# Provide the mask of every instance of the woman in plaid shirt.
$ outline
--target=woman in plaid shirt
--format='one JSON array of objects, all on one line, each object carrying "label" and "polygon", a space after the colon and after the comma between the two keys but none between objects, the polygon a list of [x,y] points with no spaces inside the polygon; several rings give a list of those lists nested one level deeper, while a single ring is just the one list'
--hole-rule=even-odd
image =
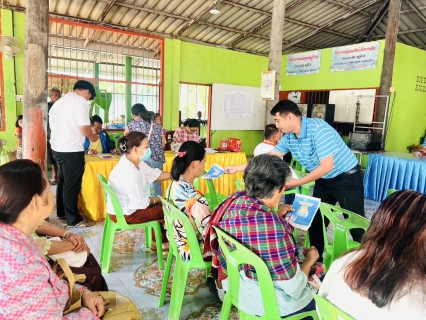
[{"label": "woman in plaid shirt", "polygon": [[177,128],[173,136],[173,142],[178,143],[182,143],[188,141],[192,141],[199,142],[200,140],[199,133],[200,124],[198,120],[194,119],[188,119],[182,124],[185,126]]},{"label": "woman in plaid shirt", "polygon": [[[211,217],[210,224],[218,227],[233,237],[260,257],[268,267],[273,281],[278,304],[281,316],[308,311],[316,309],[312,294],[317,290],[308,284],[309,271],[316,262],[319,256],[315,247],[305,248],[304,253],[306,258],[302,265],[298,265],[298,248],[293,236],[293,228],[284,218],[285,214],[291,209],[291,205],[284,205],[276,212],[272,211],[279,203],[286,184],[291,176],[289,167],[280,157],[264,154],[251,159],[244,173],[244,179],[246,190],[237,192],[222,203],[214,212]],[[262,298],[255,269],[246,264],[240,272],[239,309],[247,313],[262,316],[264,312]],[[226,261],[222,251],[218,245],[214,231],[211,227],[206,237],[205,246],[213,252],[213,264],[219,267],[219,280],[222,280],[223,286],[226,292],[228,285],[226,270]]]}]

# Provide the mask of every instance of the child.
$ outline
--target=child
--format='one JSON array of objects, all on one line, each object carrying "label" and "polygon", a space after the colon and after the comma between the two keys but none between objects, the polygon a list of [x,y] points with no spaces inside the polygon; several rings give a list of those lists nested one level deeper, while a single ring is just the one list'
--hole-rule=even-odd
[{"label": "child", "polygon": [[22,151],[23,153],[22,137],[23,117],[23,115],[19,115],[15,123],[15,127],[16,127],[15,131],[15,135],[17,138],[16,157],[18,159],[22,159],[23,157]]}]

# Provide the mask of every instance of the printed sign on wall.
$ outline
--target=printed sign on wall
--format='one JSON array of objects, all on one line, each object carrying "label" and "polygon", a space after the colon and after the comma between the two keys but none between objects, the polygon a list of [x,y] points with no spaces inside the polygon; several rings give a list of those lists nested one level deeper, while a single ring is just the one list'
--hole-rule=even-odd
[{"label": "printed sign on wall", "polygon": [[308,74],[315,74],[320,72],[321,51],[319,49],[318,51],[314,51],[294,54],[288,55],[287,58],[286,75],[288,76]]},{"label": "printed sign on wall", "polygon": [[347,71],[354,70],[375,69],[376,67],[379,49],[379,42],[372,42],[368,43],[365,43],[340,47],[332,48],[332,53],[331,72]]}]

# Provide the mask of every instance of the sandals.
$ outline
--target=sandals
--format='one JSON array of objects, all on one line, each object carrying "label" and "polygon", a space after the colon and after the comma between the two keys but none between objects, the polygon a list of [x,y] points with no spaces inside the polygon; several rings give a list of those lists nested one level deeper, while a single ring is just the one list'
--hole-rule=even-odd
[{"label": "sandals", "polygon": [[78,227],[82,228],[86,227],[90,227],[93,226],[94,223],[90,221],[86,220],[84,220],[79,223],[73,226],[68,226],[68,228]]}]

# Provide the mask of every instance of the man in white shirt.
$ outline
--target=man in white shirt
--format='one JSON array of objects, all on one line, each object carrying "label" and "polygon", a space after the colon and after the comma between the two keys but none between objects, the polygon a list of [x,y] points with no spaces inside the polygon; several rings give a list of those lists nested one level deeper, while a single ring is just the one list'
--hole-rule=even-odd
[{"label": "man in white shirt", "polygon": [[280,132],[275,125],[276,124],[269,124],[265,126],[264,135],[264,141],[256,146],[256,147],[253,154],[255,156],[268,153],[273,149],[281,138],[281,134]]},{"label": "man in white shirt", "polygon": [[88,101],[94,99],[96,95],[93,85],[89,82],[82,80],[78,80],[75,84],[72,92],[65,95],[56,102],[52,107],[49,113],[49,122],[51,130],[51,135],[50,140],[53,156],[58,165],[59,173],[59,180],[57,190],[57,214],[59,218],[66,218],[68,226],[75,226],[84,227],[90,224],[85,222],[78,211],[78,196],[80,192],[85,163],[83,145],[87,136],[91,141],[95,141],[100,138],[91,132]]}]

